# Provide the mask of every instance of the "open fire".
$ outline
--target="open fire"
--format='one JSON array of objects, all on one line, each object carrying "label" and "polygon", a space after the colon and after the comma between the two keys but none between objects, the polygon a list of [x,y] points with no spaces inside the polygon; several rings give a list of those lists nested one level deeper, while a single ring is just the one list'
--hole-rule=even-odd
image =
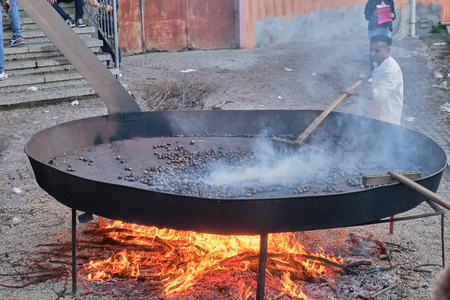
[{"label": "open fire", "polygon": [[[179,295],[190,289],[213,289],[219,286],[233,286],[238,290],[243,289],[245,285],[254,287],[246,291],[248,297],[254,289],[258,268],[259,236],[224,236],[156,228],[124,223],[116,220],[96,233],[120,243],[134,246],[106,258],[91,262],[83,267],[82,273],[87,274],[89,280],[116,278],[126,278],[146,282],[153,282],[158,281],[162,286],[162,293],[166,295]],[[308,251],[301,245],[298,237],[293,233],[278,233],[269,235],[267,271],[266,285],[281,295],[295,299],[309,299],[301,288],[304,282],[321,282],[319,275],[323,275],[344,264],[343,258]]]}]

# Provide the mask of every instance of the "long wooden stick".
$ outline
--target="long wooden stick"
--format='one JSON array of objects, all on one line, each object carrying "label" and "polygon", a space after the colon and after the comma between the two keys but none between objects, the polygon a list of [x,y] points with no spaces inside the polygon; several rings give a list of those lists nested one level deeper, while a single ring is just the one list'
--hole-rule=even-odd
[{"label": "long wooden stick", "polygon": [[[346,93],[342,93],[339,97],[322,112],[305,130],[294,142],[295,143],[302,144],[309,136],[321,123],[330,112],[349,95]],[[361,85],[363,81],[361,80],[356,81],[351,87],[352,89],[356,89],[359,85]]]},{"label": "long wooden stick", "polygon": [[389,171],[388,174],[390,174],[393,178],[406,185],[425,196],[432,201],[450,210],[450,202],[433,192],[418,184],[397,172],[393,171]]}]

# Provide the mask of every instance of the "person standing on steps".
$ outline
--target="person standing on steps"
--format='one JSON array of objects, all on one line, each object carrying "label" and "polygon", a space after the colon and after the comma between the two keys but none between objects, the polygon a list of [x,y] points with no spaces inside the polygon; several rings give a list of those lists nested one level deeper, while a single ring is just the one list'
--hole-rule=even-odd
[{"label": "person standing on steps", "polygon": [[[4,80],[8,77],[6,73],[5,74],[5,69],[4,65],[5,57],[4,47],[3,43],[0,43],[0,80]],[[11,5],[9,1],[10,0],[3,0],[2,2],[2,6],[8,13],[11,9]],[[0,41],[4,40],[3,39],[3,28],[2,19],[0,16]]]},{"label": "person standing on steps", "polygon": [[18,6],[16,0],[9,0],[11,7],[10,11],[7,13],[10,19],[13,36],[9,42],[9,46],[12,47],[19,45],[24,44],[24,41],[22,35],[22,29],[21,22],[18,10]]},{"label": "person standing on steps", "polygon": [[[74,27],[75,25],[78,27],[85,27],[86,25],[83,21],[83,0],[47,0],[66,22],[70,27]],[[75,18],[76,20],[74,24],[74,22],[70,16],[57,4],[63,2],[68,3],[73,2],[75,2]]]}]

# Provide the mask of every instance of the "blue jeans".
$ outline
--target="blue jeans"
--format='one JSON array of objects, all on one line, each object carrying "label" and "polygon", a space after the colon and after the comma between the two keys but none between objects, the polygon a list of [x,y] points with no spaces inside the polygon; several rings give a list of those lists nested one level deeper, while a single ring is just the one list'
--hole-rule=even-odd
[{"label": "blue jeans", "polygon": [[[4,71],[5,69],[4,65],[5,57],[4,47],[3,42],[0,42],[0,73]],[[3,41],[3,27],[1,15],[0,17],[0,41]],[[0,10],[1,12],[1,8]]]},{"label": "blue jeans", "polygon": [[19,15],[18,8],[16,0],[10,0],[11,8],[11,9],[8,13],[8,15],[11,21],[11,24],[13,36],[22,36],[22,32],[20,28],[21,27],[21,23]]},{"label": "blue jeans", "polygon": [[69,3],[75,1],[75,8],[76,12],[75,15],[75,19],[82,19],[83,15],[83,0],[56,0],[58,1],[53,4],[52,5],[56,11],[60,14],[63,19],[66,20],[70,19],[70,16],[56,3],[66,2],[64,3]]}]

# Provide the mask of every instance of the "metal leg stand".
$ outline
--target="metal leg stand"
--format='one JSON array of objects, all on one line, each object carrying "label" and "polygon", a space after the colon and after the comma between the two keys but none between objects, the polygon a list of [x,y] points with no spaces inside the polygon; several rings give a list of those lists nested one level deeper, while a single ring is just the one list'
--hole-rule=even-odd
[{"label": "metal leg stand", "polygon": [[266,270],[268,251],[268,236],[269,235],[265,234],[264,235],[260,235],[260,244],[259,263],[258,270],[257,287],[256,300],[264,300],[265,292],[264,294],[265,286],[265,282]]},{"label": "metal leg stand", "polygon": [[75,295],[76,293],[77,287],[76,262],[76,210],[72,208],[72,294]]},{"label": "metal leg stand", "polygon": [[444,235],[444,214],[442,214],[441,217],[441,236],[442,254],[442,268],[445,268],[445,252]]}]

